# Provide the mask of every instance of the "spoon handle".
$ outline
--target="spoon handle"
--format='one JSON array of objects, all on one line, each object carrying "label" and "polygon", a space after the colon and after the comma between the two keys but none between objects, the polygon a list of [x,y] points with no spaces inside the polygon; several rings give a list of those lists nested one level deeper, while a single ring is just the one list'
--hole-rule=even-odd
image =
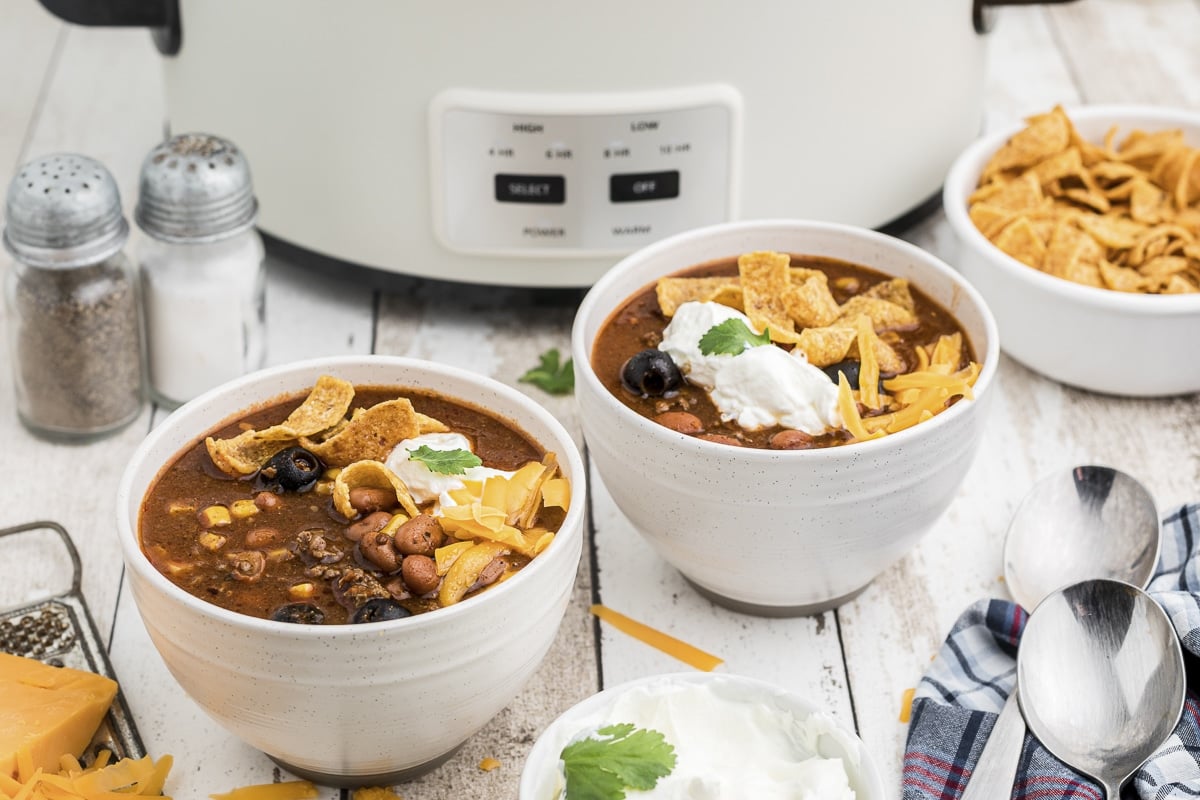
[{"label": "spoon handle", "polygon": [[1016,777],[1025,736],[1026,727],[1017,702],[1017,691],[1014,686],[987,740],[962,796],[962,800],[1009,800]]}]

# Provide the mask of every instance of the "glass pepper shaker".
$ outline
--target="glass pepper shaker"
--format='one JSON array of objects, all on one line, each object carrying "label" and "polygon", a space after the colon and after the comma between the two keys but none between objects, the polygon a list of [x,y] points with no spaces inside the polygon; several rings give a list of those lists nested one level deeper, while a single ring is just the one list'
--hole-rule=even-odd
[{"label": "glass pepper shaker", "polygon": [[19,418],[30,431],[52,438],[83,441],[114,432],[137,418],[143,399],[141,326],[133,265],[122,251],[129,234],[116,183],[102,164],[82,155],[56,154],[33,160],[18,169],[7,190],[3,244],[14,260],[5,282],[10,347]]},{"label": "glass pepper shaker", "polygon": [[135,220],[146,237],[137,250],[147,342],[148,379],[153,398],[170,409],[217,385],[262,366],[265,357],[264,248],[255,226],[258,208],[247,161],[235,144],[212,135],[194,133],[175,136],[151,150],[141,168]]}]

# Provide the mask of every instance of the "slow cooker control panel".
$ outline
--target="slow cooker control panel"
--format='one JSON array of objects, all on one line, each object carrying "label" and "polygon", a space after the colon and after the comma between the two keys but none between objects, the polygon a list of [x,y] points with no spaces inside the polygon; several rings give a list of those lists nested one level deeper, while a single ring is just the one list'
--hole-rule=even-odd
[{"label": "slow cooker control panel", "polygon": [[537,256],[621,254],[681,230],[729,220],[735,215],[741,115],[740,95],[730,86],[717,85],[660,92],[594,95],[540,95],[448,90],[435,97],[431,110],[434,229],[442,244],[452,251],[483,255]]}]

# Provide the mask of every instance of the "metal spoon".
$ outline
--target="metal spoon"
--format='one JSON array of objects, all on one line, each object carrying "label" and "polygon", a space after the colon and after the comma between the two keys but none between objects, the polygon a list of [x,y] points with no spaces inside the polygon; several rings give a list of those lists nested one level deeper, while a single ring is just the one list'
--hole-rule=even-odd
[{"label": "metal spoon", "polygon": [[[1043,478],[1026,494],[1009,525],[1004,552],[1004,573],[1007,586],[1017,603],[1031,611],[1047,596],[1059,587],[1088,578],[1110,578],[1145,588],[1158,561],[1161,534],[1159,516],[1151,495],[1137,480],[1118,470],[1101,466],[1080,466]],[[1015,781],[1024,742],[1025,724],[1017,704],[1017,690],[1015,686],[989,736],[961,800],[1008,800]]]},{"label": "metal spoon", "polygon": [[1118,581],[1088,580],[1065,587],[1047,597],[1038,607],[1025,628],[1018,657],[1018,681],[1021,687],[1020,706],[1032,732],[1057,759],[1100,782],[1109,800],[1118,800],[1121,786],[1164,744],[1178,723],[1185,703],[1186,681],[1182,650],[1173,626],[1164,610],[1142,590]]}]

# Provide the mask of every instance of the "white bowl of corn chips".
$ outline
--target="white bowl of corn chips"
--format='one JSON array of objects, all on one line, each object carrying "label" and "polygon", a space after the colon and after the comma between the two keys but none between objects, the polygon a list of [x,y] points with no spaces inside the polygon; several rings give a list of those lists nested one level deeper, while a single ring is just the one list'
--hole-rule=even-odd
[{"label": "white bowl of corn chips", "polygon": [[[663,558],[713,601],[742,612],[770,616],[814,614],[847,601],[911,549],[949,506],[973,460],[985,424],[999,358],[997,328],[981,297],[958,273],[927,252],[895,238],[852,226],[793,220],[733,222],[685,232],[657,242],[625,258],[598,281],[582,303],[573,325],[572,342],[580,416],[593,465],[620,510]],[[846,435],[840,444],[812,449],[766,449],[756,446],[736,446],[677,431],[631,409],[605,383],[594,367],[605,359],[595,351],[599,333],[632,296],[688,268],[756,251],[822,257],[863,265],[886,277],[904,279],[957,320],[973,354],[972,390],[955,397],[930,389],[938,408],[897,432]],[[741,288],[750,297],[749,277],[743,273]]]},{"label": "white bowl of corn chips", "polygon": [[944,193],[944,210],[961,244],[956,266],[986,298],[998,321],[1004,351],[1030,368],[1054,380],[1086,390],[1122,396],[1167,396],[1200,391],[1200,361],[1194,350],[1200,320],[1200,113],[1164,108],[1129,106],[1094,106],[1068,110],[1057,108],[983,137],[961,154],[948,173]]}]

